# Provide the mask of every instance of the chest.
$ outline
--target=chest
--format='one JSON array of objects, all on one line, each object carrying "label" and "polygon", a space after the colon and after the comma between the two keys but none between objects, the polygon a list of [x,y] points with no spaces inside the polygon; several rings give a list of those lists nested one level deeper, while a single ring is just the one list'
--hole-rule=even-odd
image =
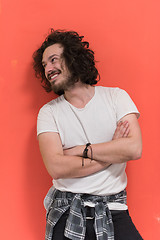
[{"label": "chest", "polygon": [[112,139],[114,132],[116,128],[116,115],[113,109],[112,104],[103,101],[98,104],[93,104],[87,108],[83,109],[77,109],[72,106],[66,105],[59,110],[58,112],[56,121],[63,147],[68,148],[78,145],[82,145],[88,143],[86,142],[91,142],[92,144],[96,143],[100,143],[108,141]]}]

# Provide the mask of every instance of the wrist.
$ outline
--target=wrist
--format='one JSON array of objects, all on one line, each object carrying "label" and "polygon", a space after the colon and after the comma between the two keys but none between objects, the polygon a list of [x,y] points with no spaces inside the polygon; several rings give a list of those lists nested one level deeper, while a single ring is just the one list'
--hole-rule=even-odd
[{"label": "wrist", "polygon": [[93,160],[93,155],[92,150],[91,143],[87,143],[85,146],[84,150],[83,151],[82,162],[82,166],[84,166],[84,159],[89,158],[88,156],[88,152],[89,148],[91,151],[91,155],[90,159]]}]

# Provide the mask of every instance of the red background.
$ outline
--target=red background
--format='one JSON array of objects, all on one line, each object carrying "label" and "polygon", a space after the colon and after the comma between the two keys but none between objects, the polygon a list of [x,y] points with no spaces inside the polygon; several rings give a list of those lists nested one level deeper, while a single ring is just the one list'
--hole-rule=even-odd
[{"label": "red background", "polygon": [[44,239],[45,225],[45,212],[42,204],[44,196],[51,184],[51,179],[45,169],[40,155],[36,138],[36,118],[40,107],[53,98],[53,94],[48,94],[41,88],[40,83],[34,76],[32,68],[32,52],[38,48],[51,28],[58,29],[75,30],[84,35],[86,40],[90,42],[90,46],[94,49],[98,68],[101,75],[101,85],[108,86],[118,86],[126,90],[134,100],[141,114],[140,121],[143,137],[143,155],[141,160],[128,163],[128,203],[130,212],[137,227],[145,240],[160,240],[160,194],[159,187],[160,153],[159,140],[160,126],[159,122],[160,118],[159,106],[160,94],[159,95],[160,85],[159,79],[160,75],[160,19],[159,15],[160,5],[159,0],[120,0],[98,0],[83,0],[79,1],[71,0],[47,0],[43,1],[37,0],[0,0],[0,69],[0,102],[1,114],[0,123],[1,129],[0,146],[1,150],[0,185],[1,192],[0,203],[0,238],[4,240],[14,239],[19,240],[37,240]]}]

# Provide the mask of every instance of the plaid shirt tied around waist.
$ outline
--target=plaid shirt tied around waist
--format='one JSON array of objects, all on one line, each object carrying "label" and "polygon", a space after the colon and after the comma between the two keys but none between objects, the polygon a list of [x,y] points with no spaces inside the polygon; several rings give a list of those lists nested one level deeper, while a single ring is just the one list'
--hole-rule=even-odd
[{"label": "plaid shirt tied around waist", "polygon": [[64,234],[67,238],[74,240],[84,240],[86,231],[86,210],[84,206],[84,202],[91,202],[95,204],[95,213],[94,226],[97,238],[97,240],[114,240],[114,231],[111,213],[108,207],[107,203],[111,202],[115,202],[119,203],[126,204],[126,190],[114,195],[106,196],[101,196],[85,194],[74,193],[68,192],[62,192],[58,190],[51,187],[49,191],[44,200],[44,205],[47,211],[46,220],[47,218],[46,227],[46,233],[45,240],[52,240],[53,229],[55,225],[63,214],[69,209],[70,209],[68,218],[67,219]]}]

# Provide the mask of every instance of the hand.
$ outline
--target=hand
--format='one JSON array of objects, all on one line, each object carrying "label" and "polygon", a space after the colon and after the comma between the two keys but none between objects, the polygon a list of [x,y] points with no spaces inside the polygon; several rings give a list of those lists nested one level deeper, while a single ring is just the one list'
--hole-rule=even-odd
[{"label": "hand", "polygon": [[124,138],[128,136],[130,130],[129,129],[129,125],[128,121],[123,121],[125,122],[120,121],[118,124],[112,139],[113,140],[120,138]]}]

